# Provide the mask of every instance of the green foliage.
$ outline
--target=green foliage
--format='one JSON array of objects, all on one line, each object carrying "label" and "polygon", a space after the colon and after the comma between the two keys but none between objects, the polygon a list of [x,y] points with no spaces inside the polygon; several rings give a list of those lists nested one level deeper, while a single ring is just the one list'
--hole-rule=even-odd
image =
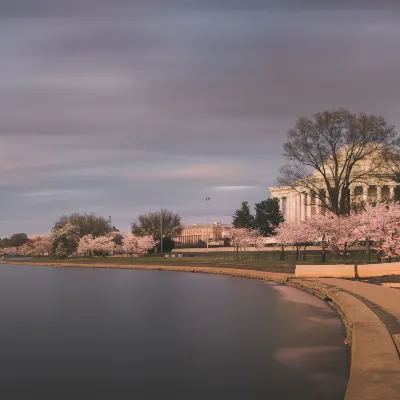
[{"label": "green foliage", "polygon": [[116,233],[113,239],[113,242],[117,245],[121,246],[123,242],[123,237],[122,235],[117,233],[117,235]]},{"label": "green foliage", "polygon": [[[168,236],[169,237],[164,237],[162,241],[163,247],[163,251],[164,253],[168,253],[172,251],[175,247],[175,243],[173,239],[172,238]],[[158,253],[160,250],[160,245],[158,245]]]},{"label": "green foliage", "polygon": [[223,241],[223,247],[229,247],[231,246],[230,239],[228,238],[224,238]]},{"label": "green foliage", "polygon": [[233,226],[236,228],[253,228],[254,226],[254,217],[251,212],[248,203],[249,202],[243,201],[240,208],[236,210],[235,211],[233,217]]},{"label": "green foliage", "polygon": [[276,199],[267,199],[255,204],[255,215],[252,214],[247,201],[241,203],[241,208],[236,210],[233,216],[233,226],[236,228],[247,228],[259,230],[262,235],[267,236],[275,235],[275,229],[280,223],[284,221],[283,216],[279,209],[279,201]]},{"label": "green foliage", "polygon": [[83,214],[75,213],[68,216],[64,215],[56,222],[53,228],[53,231],[57,230],[63,227],[68,223],[78,228],[79,238],[89,234],[95,237],[103,236],[110,233],[114,230],[110,225],[109,220],[102,217],[95,216],[94,214]]},{"label": "green foliage", "polygon": [[275,198],[271,198],[255,204],[255,212],[254,227],[260,231],[262,235],[266,236],[270,236],[275,234],[275,230],[278,225],[284,221],[283,215],[280,211],[279,206],[279,200]]},{"label": "green foliage", "polygon": [[153,212],[146,214],[142,214],[138,216],[137,221],[132,222],[131,227],[132,233],[139,236],[151,235],[155,240],[160,240],[161,236],[161,225],[162,227],[163,237],[166,238],[170,237],[171,238],[179,236],[183,229],[179,215],[164,209],[158,212]]},{"label": "green foliage", "polygon": [[54,256],[59,258],[66,257],[76,251],[78,244],[80,238],[89,234],[95,237],[107,235],[113,231],[113,227],[110,226],[109,220],[102,217],[98,217],[93,214],[83,214],[75,213],[70,215],[65,215],[59,218],[54,225],[52,232],[52,251]]},{"label": "green foliage", "polygon": [[14,234],[8,238],[4,238],[0,243],[0,247],[19,247],[23,245],[27,242],[28,238],[28,236],[24,233],[18,233]]}]

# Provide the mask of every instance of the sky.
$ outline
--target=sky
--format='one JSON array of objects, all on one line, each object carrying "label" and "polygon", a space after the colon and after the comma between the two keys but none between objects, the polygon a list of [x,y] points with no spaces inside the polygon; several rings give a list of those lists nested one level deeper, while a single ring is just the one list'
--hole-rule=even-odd
[{"label": "sky", "polygon": [[[400,127],[400,1],[392,0],[143,0],[0,0],[0,238],[19,231],[31,234],[47,233],[59,216],[77,211],[112,217],[113,225],[125,232],[138,214],[165,208],[180,214],[183,223],[205,223],[207,213],[210,221],[230,222],[234,210],[245,200],[253,204],[269,197],[268,187],[275,185],[279,168],[286,163],[282,148],[287,132],[299,117],[310,116],[319,111],[343,107],[355,112],[382,114],[391,123]],[[210,197],[208,213],[205,207],[205,197]]]}]

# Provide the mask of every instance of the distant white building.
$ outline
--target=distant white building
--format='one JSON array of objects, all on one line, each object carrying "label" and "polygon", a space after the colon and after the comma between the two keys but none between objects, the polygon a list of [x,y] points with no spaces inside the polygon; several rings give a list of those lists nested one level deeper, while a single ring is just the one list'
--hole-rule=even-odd
[{"label": "distant white building", "polygon": [[[271,197],[279,199],[280,209],[285,219],[289,223],[295,223],[304,220],[308,217],[320,212],[324,212],[324,208],[321,207],[321,200],[311,193],[304,190],[304,188],[284,187],[269,187]],[[395,180],[395,174],[392,170],[384,169],[383,167],[376,170],[373,174],[369,174],[360,182],[356,182],[350,185],[350,190],[352,201],[359,202],[378,202],[390,200],[400,200],[399,185]],[[326,187],[319,172],[315,171],[311,176],[319,187],[319,192],[323,194]],[[372,160],[366,159],[356,165],[355,167],[358,174],[364,170],[366,171],[371,170],[369,167]]]},{"label": "distant white building", "polygon": [[211,224],[197,224],[185,225],[182,231],[181,235],[176,238],[177,243],[186,244],[196,244],[200,241],[208,242],[210,244],[218,244],[222,242],[225,236],[225,230],[229,226],[218,222],[214,222]]}]

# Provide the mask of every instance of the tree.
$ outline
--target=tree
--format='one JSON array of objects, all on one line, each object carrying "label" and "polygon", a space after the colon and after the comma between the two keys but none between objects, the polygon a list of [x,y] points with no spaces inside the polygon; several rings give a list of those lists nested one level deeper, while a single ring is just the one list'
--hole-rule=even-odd
[{"label": "tree", "polygon": [[263,241],[260,233],[258,230],[247,228],[231,228],[227,233],[227,237],[229,237],[231,245],[235,248],[236,258],[239,259],[240,251],[244,251],[251,247],[258,249],[263,246]]},{"label": "tree", "polygon": [[80,238],[77,249],[77,253],[87,255],[91,255],[93,254],[106,256],[115,251],[116,247],[114,240],[114,234],[105,235],[94,237],[91,235],[86,235]]},{"label": "tree", "polygon": [[122,247],[125,252],[129,254],[137,253],[142,254],[146,254],[155,247],[157,243],[152,236],[146,235],[148,236],[137,236],[131,233],[125,233],[123,236],[123,242]]},{"label": "tree", "polygon": [[254,217],[251,213],[250,208],[247,201],[243,201],[240,208],[236,210],[235,211],[233,217],[233,226],[236,228],[253,228],[254,226]]},{"label": "tree", "polygon": [[57,230],[63,227],[68,224],[74,225],[78,230],[80,238],[89,234],[93,237],[104,236],[109,234],[113,232],[113,228],[110,224],[109,220],[102,217],[95,216],[94,214],[85,214],[74,213],[74,214],[62,216],[54,225],[53,230]]},{"label": "tree", "polygon": [[23,245],[27,242],[28,238],[28,236],[24,233],[16,233],[18,234],[14,234],[8,239],[8,243],[7,243],[9,247],[19,247]]},{"label": "tree", "polygon": [[80,237],[79,227],[70,223],[65,224],[56,229],[54,227],[51,233],[52,249],[53,256],[60,258],[68,257],[70,255],[75,251],[76,251]]},{"label": "tree", "polygon": [[138,236],[151,236],[157,241],[161,240],[161,227],[162,229],[162,236],[171,238],[179,236],[183,229],[179,215],[167,210],[163,209],[161,211],[144,214],[140,214],[137,219],[138,220],[131,223],[131,232]]},{"label": "tree", "polygon": [[292,246],[296,251],[296,260],[300,259],[299,258],[300,250],[303,249],[303,258],[305,259],[306,253],[305,255],[306,249],[310,242],[315,241],[316,237],[315,233],[310,227],[307,220],[295,224],[281,223],[277,229],[277,234],[276,239],[277,243],[281,246],[281,250],[282,254],[281,259],[284,259],[284,246],[287,245]]},{"label": "tree", "polygon": [[271,198],[255,204],[255,210],[254,227],[260,231],[263,236],[270,236],[276,234],[276,227],[284,221],[283,216],[279,208],[279,199]]},{"label": "tree", "polygon": [[[163,237],[162,242],[162,249],[164,253],[168,253],[172,251],[175,247],[175,241],[169,236],[165,237]],[[160,242],[158,242],[156,250],[157,252],[161,252],[161,249]]]},{"label": "tree", "polygon": [[378,259],[383,255],[385,255],[390,258],[395,255],[400,255],[400,202],[395,202],[387,204],[382,203],[374,205],[366,205],[365,210],[358,215],[358,224],[363,231],[374,243],[378,250]]},{"label": "tree", "polygon": [[29,237],[25,244],[19,248],[19,252],[21,255],[38,257],[46,255],[50,253],[52,248],[52,243],[50,235],[36,235]]},{"label": "tree", "polygon": [[[285,155],[291,163],[282,168],[278,180],[280,185],[287,186],[301,193],[307,193],[311,195],[311,205],[318,199],[323,207],[338,215],[350,213],[351,203],[350,185],[354,183],[363,183],[365,179],[374,175],[379,175],[381,180],[389,179],[389,172],[397,161],[397,154],[399,142],[394,126],[388,124],[383,117],[361,113],[357,115],[341,109],[342,110],[326,111],[315,114],[314,119],[300,118],[293,129],[289,130],[287,134],[287,140],[284,146]],[[359,166],[362,161],[364,166]]]}]

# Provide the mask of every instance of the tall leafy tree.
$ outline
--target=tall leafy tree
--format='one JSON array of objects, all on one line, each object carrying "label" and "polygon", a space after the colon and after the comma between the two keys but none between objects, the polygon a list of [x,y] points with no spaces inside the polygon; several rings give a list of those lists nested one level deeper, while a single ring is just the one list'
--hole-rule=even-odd
[{"label": "tall leafy tree", "polygon": [[63,227],[68,224],[70,224],[78,228],[79,236],[82,237],[89,234],[95,237],[104,236],[110,234],[113,230],[109,220],[103,217],[92,214],[85,214],[76,213],[69,215],[65,215],[59,218],[59,220],[54,224],[53,231],[57,230]]},{"label": "tall leafy tree", "polygon": [[[287,140],[284,146],[285,155],[290,163],[281,169],[278,183],[283,186],[287,186],[300,193],[310,193],[313,200],[317,199],[326,209],[338,215],[349,213],[351,208],[351,196],[350,185],[367,181],[372,176],[380,175],[382,181],[386,177],[390,180],[388,172],[392,170],[393,163],[397,165],[397,154],[399,147],[399,139],[394,127],[387,122],[383,117],[365,114],[353,114],[346,110],[341,109],[330,111],[325,111],[315,114],[312,119],[304,117],[299,119],[294,128],[289,130],[287,134]],[[362,162],[364,167],[359,167]]]},{"label": "tall leafy tree", "polygon": [[103,217],[99,217],[92,214],[85,214],[76,213],[69,215],[65,215],[59,218],[54,225],[52,232],[53,254],[58,257],[65,257],[76,251],[80,238],[90,234],[94,238],[105,236],[113,232],[113,228],[110,224],[109,220]]},{"label": "tall leafy tree", "polygon": [[135,235],[142,236],[150,235],[156,240],[161,240],[161,229],[163,238],[173,238],[180,235],[183,229],[179,215],[167,210],[163,209],[161,211],[144,214],[140,214],[137,218],[137,220],[132,222],[131,226],[131,230]]},{"label": "tall leafy tree", "polygon": [[8,240],[8,246],[13,247],[18,247],[24,245],[28,240],[28,236],[24,233],[16,233],[18,234],[13,234]]},{"label": "tall leafy tree", "polygon": [[235,211],[233,217],[233,226],[236,228],[253,228],[254,226],[254,217],[251,212],[247,201],[243,201],[240,208],[236,210]]},{"label": "tall leafy tree", "polygon": [[258,229],[262,235],[266,236],[270,236],[276,234],[275,230],[280,223],[284,222],[283,216],[279,208],[279,199],[271,198],[255,204],[255,210],[254,227]]}]

